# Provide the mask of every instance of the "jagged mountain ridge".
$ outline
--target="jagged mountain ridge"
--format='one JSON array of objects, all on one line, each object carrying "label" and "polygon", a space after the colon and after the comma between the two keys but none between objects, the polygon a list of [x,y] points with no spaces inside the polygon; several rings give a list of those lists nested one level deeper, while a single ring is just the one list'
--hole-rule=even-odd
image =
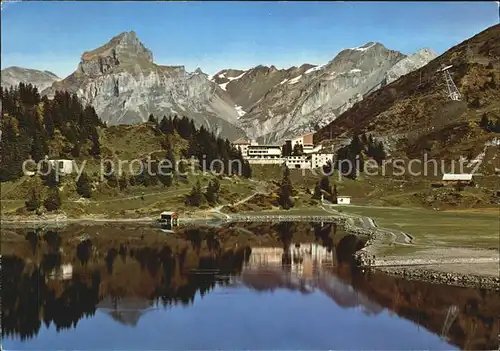
[{"label": "jagged mountain ridge", "polygon": [[[401,151],[411,155],[421,155],[424,151],[434,157],[445,157],[449,158],[467,155],[475,156],[485,151],[488,145],[495,145],[493,140],[498,137],[498,133],[486,133],[476,125],[483,115],[493,122],[500,119],[500,25],[496,25],[453,47],[426,65],[408,74],[370,94],[316,134],[316,142],[338,137],[349,137],[353,132],[368,133],[392,142],[395,153]],[[450,73],[461,94],[461,101],[452,101],[447,95],[445,83],[440,69],[451,65]],[[500,166],[498,158],[498,146],[490,156],[493,165]]]},{"label": "jagged mountain ridge", "polygon": [[231,139],[245,135],[262,141],[277,142],[287,137],[324,126],[371,92],[426,63],[436,55],[429,49],[410,56],[385,48],[382,44],[371,42],[357,48],[343,50],[332,61],[320,66],[309,64],[282,69],[260,65],[248,70],[226,69],[210,77],[198,69],[194,73],[187,72],[183,66],[166,66],[154,64],[153,53],[140,42],[135,33],[131,31],[120,34],[101,47],[83,53],[78,67],[72,74],[44,89],[41,93],[51,97],[56,90],[66,90],[76,93],[84,102],[92,104],[101,118],[111,124],[131,124],[145,121],[150,113],[159,116],[177,114],[193,118],[198,125],[204,125],[209,129]]},{"label": "jagged mountain ridge", "polygon": [[139,41],[134,31],[119,34],[104,45],[94,50],[83,53],[77,69],[69,76],[41,92],[50,97],[57,90],[65,90],[76,93],[84,102],[92,104],[101,118],[111,124],[132,124],[146,121],[150,113],[160,118],[164,115],[182,115],[193,119],[197,125],[203,125],[209,129],[231,139],[244,135],[243,131],[235,126],[238,115],[230,98],[220,87],[207,79],[207,75],[199,70],[193,73],[186,72],[184,66],[164,66],[153,63],[153,53]]},{"label": "jagged mountain ridge", "polygon": [[386,48],[380,43],[369,42],[361,47],[343,50],[331,61],[325,65],[316,66],[308,64],[280,71],[274,67],[258,66],[247,71],[237,70],[222,70],[211,79],[225,89],[241,110],[239,124],[249,136],[265,142],[276,142],[288,137],[323,126],[351,107],[355,103],[362,100],[363,96],[400,77],[422,66],[437,56],[431,49],[423,49],[410,56]]},{"label": "jagged mountain ridge", "polygon": [[61,79],[53,73],[49,71],[42,71],[33,69],[29,69],[15,66],[12,66],[1,70],[1,86],[5,88],[12,86],[16,86],[20,83],[30,83],[36,86],[41,90],[42,90],[54,84],[52,83]]}]

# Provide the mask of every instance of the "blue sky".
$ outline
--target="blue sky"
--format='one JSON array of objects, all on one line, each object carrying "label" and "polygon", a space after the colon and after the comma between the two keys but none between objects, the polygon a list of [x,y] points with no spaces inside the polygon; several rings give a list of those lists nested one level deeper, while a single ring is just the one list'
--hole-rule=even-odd
[{"label": "blue sky", "polygon": [[329,61],[342,49],[360,46],[369,41],[381,41],[386,47],[409,54],[423,47],[429,47],[440,53],[498,22],[498,6],[494,1],[482,2],[292,2],[149,2],[145,1],[129,2],[75,2],[33,2],[8,3],[2,11],[1,32],[2,68],[14,65],[51,71],[62,77],[74,71],[84,51],[96,48],[123,31],[134,30],[140,39],[153,53],[155,62],[164,65],[185,65],[187,70],[192,71],[199,67],[206,73],[213,74],[223,68],[249,68],[259,64],[272,65],[283,68],[304,63],[320,64]]}]

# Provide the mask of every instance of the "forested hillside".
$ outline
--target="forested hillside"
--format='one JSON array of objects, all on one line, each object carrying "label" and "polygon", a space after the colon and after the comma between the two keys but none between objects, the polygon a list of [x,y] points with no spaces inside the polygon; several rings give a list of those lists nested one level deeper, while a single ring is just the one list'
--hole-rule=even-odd
[{"label": "forested hillside", "polygon": [[[95,158],[100,156],[100,146],[98,129],[105,126],[91,106],[83,106],[75,94],[70,94],[66,92],[57,92],[52,100],[40,96],[37,88],[29,84],[20,83],[17,88],[1,89],[2,110],[1,129],[2,153],[0,173],[0,181],[14,180],[22,176],[22,163],[30,157],[37,162],[47,155],[69,158],[75,158],[83,154]],[[56,146],[55,141],[61,145],[58,155],[54,155]]]},{"label": "forested hillside", "polygon": [[[114,149],[121,132],[120,126],[112,127],[115,134],[114,138],[103,138],[104,132],[108,129],[90,105],[84,106],[76,95],[65,92],[56,92],[52,101],[45,97],[41,97],[36,87],[20,83],[17,88],[1,89],[2,109],[1,134],[2,146],[2,155],[0,173],[0,181],[16,180],[22,176],[22,163],[31,157],[36,163],[47,155],[51,158],[65,158],[69,159],[84,158],[98,159],[102,157],[120,157],[108,151]],[[239,151],[232,147],[229,140],[217,137],[203,127],[197,129],[193,121],[185,117],[164,117],[160,121],[151,114],[148,123],[153,129],[155,135],[160,137],[161,143],[157,146],[167,152],[159,160],[166,158],[175,163],[176,157],[188,158],[195,157],[203,170],[209,171],[213,160],[221,160],[214,164],[215,170],[228,174],[235,174],[236,163],[230,165],[229,160],[239,160],[243,166],[241,170],[243,176],[250,177],[250,167],[243,159]],[[144,135],[142,126],[137,124],[132,132],[136,139],[153,138],[149,135]],[[130,144],[124,154],[135,156],[143,154],[136,144]],[[186,148],[177,153],[173,151],[175,144],[182,141],[187,144]],[[142,140],[146,143],[156,144],[158,139]]]}]

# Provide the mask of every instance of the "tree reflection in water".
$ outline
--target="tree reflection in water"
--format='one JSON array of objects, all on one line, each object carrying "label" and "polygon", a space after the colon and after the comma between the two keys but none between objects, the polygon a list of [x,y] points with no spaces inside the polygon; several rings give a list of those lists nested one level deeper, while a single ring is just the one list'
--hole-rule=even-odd
[{"label": "tree reflection in water", "polygon": [[[127,243],[119,243],[112,247],[104,246],[94,239],[86,238],[73,242],[72,247],[66,246],[66,236],[53,231],[42,232],[30,231],[24,234],[26,249],[21,256],[33,254],[29,260],[7,255],[2,256],[2,337],[32,338],[38,334],[42,321],[47,326],[53,325],[56,330],[76,327],[79,320],[86,316],[92,316],[101,305],[115,310],[122,303],[149,304],[153,301],[165,307],[177,304],[192,304],[198,292],[202,297],[219,285],[225,286],[231,283],[233,276],[239,275],[253,252],[249,247],[225,249],[220,238],[211,231],[191,230],[187,236],[190,245],[177,247],[164,244],[153,246],[133,247]],[[311,224],[307,229],[315,239],[332,253],[334,268],[330,267],[336,278],[324,282],[325,289],[335,284],[335,302],[347,309],[353,304],[341,294],[350,289],[339,289],[341,283],[365,295],[373,302],[423,326],[437,334],[441,333],[449,306],[457,306],[459,312],[447,331],[450,341],[462,348],[489,349],[496,347],[499,324],[500,303],[495,292],[429,284],[398,279],[378,273],[369,276],[359,273],[352,264],[352,253],[364,246],[365,240],[340,232],[334,224]],[[297,230],[293,223],[282,223],[256,232],[266,233],[271,229],[278,233],[283,248],[282,269],[289,272],[294,263],[291,254]],[[114,318],[124,323],[134,324],[138,317],[113,311]],[[75,264],[70,279],[55,274],[69,261]],[[261,285],[267,289],[271,287],[263,278],[256,277]],[[69,251],[75,257],[67,257]]]},{"label": "tree reflection in water", "polygon": [[[58,331],[65,328],[74,328],[82,317],[94,315],[99,302],[107,297],[102,291],[113,285],[113,271],[117,256],[121,255],[122,263],[128,262],[128,266],[137,263],[140,267],[139,277],[127,277],[131,282],[140,280],[140,276],[149,275],[155,282],[146,295],[141,297],[149,300],[158,299],[163,306],[181,303],[186,305],[192,303],[198,291],[202,296],[218,285],[227,285],[230,281],[229,276],[241,272],[245,257],[251,255],[248,247],[232,250],[219,251],[210,255],[190,257],[191,264],[194,259],[197,265],[184,272],[178,269],[183,266],[193,253],[185,249],[176,254],[169,246],[165,245],[158,249],[147,247],[137,248],[129,251],[127,256],[125,246],[109,249],[102,263],[89,266],[89,262],[92,255],[92,243],[88,238],[77,244],[76,255],[82,266],[81,270],[74,273],[70,279],[62,280],[54,279],[54,272],[61,268],[61,254],[59,250],[60,239],[56,232],[48,232],[44,236],[49,248],[48,253],[43,254],[39,265],[26,264],[24,260],[15,256],[2,256],[3,270],[2,311],[2,337],[12,336],[19,337],[23,340],[36,336],[40,329],[42,319],[47,327],[53,324]],[[120,288],[109,294],[111,299],[116,302],[129,293]],[[29,234],[25,236],[31,247],[35,247],[37,235]],[[102,285],[106,279],[106,286]]]}]

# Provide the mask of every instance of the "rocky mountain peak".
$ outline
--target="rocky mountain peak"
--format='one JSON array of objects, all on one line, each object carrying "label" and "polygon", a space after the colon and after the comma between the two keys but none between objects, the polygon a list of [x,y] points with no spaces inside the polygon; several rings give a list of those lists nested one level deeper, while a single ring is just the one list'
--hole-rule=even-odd
[{"label": "rocky mountain peak", "polygon": [[117,66],[130,64],[149,65],[153,64],[153,56],[151,51],[145,47],[143,43],[138,38],[133,30],[128,32],[124,32],[114,37],[107,43],[91,51],[87,51],[82,54],[81,61],[76,72],[90,76],[97,76],[105,73]]},{"label": "rocky mountain peak", "polygon": [[40,91],[50,86],[54,82],[59,80],[60,78],[52,72],[48,71],[43,71],[31,69],[24,68],[16,66],[12,66],[1,70],[1,86],[4,87],[17,86],[20,82],[26,83],[30,83],[37,87]]},{"label": "rocky mountain peak", "polygon": [[400,77],[425,65],[434,59],[438,56],[432,49],[427,48],[423,48],[411,55],[404,58],[395,64],[386,74],[385,80],[383,85],[388,84],[396,80]]},{"label": "rocky mountain peak", "polygon": [[394,51],[387,48],[382,44],[377,42],[369,42],[360,47],[343,50],[331,61],[327,64],[326,69],[329,71],[340,73],[355,73],[361,71],[373,71],[381,68],[388,69],[398,61],[406,57],[407,56],[397,51]]},{"label": "rocky mountain peak", "polygon": [[423,48],[419,50],[409,57],[420,57],[425,59],[429,59],[429,61],[437,57],[438,55],[435,51],[429,48]]}]

